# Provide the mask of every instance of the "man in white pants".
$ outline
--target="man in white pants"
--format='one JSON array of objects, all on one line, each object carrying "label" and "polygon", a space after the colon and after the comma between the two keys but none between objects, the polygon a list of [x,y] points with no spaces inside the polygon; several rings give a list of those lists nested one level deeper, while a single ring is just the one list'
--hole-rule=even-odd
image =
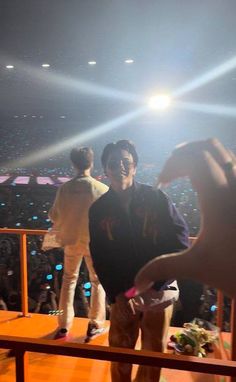
[{"label": "man in white pants", "polygon": [[87,332],[87,339],[104,331],[105,314],[105,293],[94,270],[88,247],[89,242],[88,219],[88,211],[93,202],[108,190],[108,187],[104,184],[91,177],[91,171],[93,167],[93,161],[94,155],[92,149],[88,147],[73,148],[69,156],[76,171],[76,176],[72,179],[61,186],[58,190],[53,206],[49,212],[49,216],[54,225],[52,226],[56,232],[56,239],[64,249],[64,271],[59,306],[59,310],[63,313],[58,316],[58,330],[56,334],[55,339],[67,337],[73,321],[74,315],[73,300],[81,263],[84,257],[89,273],[90,281],[92,285],[89,318],[90,319]]}]

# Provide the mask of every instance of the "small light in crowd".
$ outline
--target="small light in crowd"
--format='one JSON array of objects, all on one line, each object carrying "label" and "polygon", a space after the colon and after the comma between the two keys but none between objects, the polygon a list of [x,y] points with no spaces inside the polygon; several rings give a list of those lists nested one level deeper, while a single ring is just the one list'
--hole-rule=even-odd
[{"label": "small light in crowd", "polygon": [[91,283],[89,282],[87,282],[83,285],[84,289],[90,289],[91,287]]},{"label": "small light in crowd", "polygon": [[20,198],[20,194],[16,194],[17,199],[19,196]]},{"label": "small light in crowd", "polygon": [[6,69],[14,69],[14,65],[6,65]]},{"label": "small light in crowd", "polygon": [[30,202],[29,205],[34,205],[34,202]]},{"label": "small light in crowd", "polygon": [[59,271],[63,269],[63,265],[61,264],[57,264],[55,267],[56,270]]},{"label": "small light in crowd", "polygon": [[36,250],[33,250],[30,252],[32,256],[36,255],[37,254]]},{"label": "small light in crowd", "polygon": [[169,96],[165,94],[158,94],[160,95],[153,96],[149,98],[148,105],[150,109],[157,110],[162,110],[166,109],[170,106],[171,100],[170,96]]},{"label": "small light in crowd", "polygon": [[21,224],[22,223],[18,222],[14,225],[19,226],[21,226]]},{"label": "small light in crowd", "polygon": [[48,274],[46,277],[47,280],[52,280],[53,279],[53,275],[52,274]]},{"label": "small light in crowd", "polygon": [[50,219],[48,218],[44,220],[47,222],[50,222]]},{"label": "small light in crowd", "polygon": [[47,63],[43,63],[41,66],[44,68],[49,68],[50,66],[51,65]]},{"label": "small light in crowd", "polygon": [[88,61],[88,64],[92,66],[92,65],[96,65],[96,61],[92,60],[93,61]]},{"label": "small light in crowd", "polygon": [[65,119],[66,117],[67,116],[63,115],[59,117],[62,119]]},{"label": "small light in crowd", "polygon": [[32,220],[38,220],[38,216],[32,216]]},{"label": "small light in crowd", "polygon": [[3,202],[2,201],[1,206],[5,206],[5,203]]},{"label": "small light in crowd", "polygon": [[125,63],[130,64],[134,63],[134,60],[132,59],[127,59],[126,58]]},{"label": "small light in crowd", "polygon": [[217,310],[217,306],[216,305],[212,305],[210,309],[213,313],[214,312]]},{"label": "small light in crowd", "polygon": [[28,117],[26,116],[28,115],[23,115],[24,118]]},{"label": "small light in crowd", "polygon": [[39,117],[40,119],[44,118],[41,114]]},{"label": "small light in crowd", "polygon": [[34,115],[32,115],[32,118],[36,118],[36,116]]},{"label": "small light in crowd", "polygon": [[18,115],[14,115],[14,118],[18,118],[19,116]]},{"label": "small light in crowd", "polygon": [[90,297],[91,296],[91,292],[89,291],[85,291],[84,294],[86,297]]},{"label": "small light in crowd", "polygon": [[7,273],[8,276],[12,276],[14,274],[13,270],[8,270]]}]

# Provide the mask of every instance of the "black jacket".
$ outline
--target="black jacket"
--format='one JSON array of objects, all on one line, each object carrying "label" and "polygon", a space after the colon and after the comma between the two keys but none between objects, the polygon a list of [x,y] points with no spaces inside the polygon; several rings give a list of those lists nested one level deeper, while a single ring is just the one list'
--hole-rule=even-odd
[{"label": "black jacket", "polygon": [[[150,186],[134,182],[132,189],[132,197],[128,214],[121,206],[118,196],[111,188],[92,205],[89,212],[90,246],[90,250],[95,270],[105,291],[110,302],[113,303],[116,297],[119,293],[124,292],[133,286],[135,276],[142,266],[155,257],[163,254],[176,252],[188,247],[188,229],[183,219],[168,198],[166,194],[159,190],[155,190]],[[159,288],[163,282],[158,284]]]}]

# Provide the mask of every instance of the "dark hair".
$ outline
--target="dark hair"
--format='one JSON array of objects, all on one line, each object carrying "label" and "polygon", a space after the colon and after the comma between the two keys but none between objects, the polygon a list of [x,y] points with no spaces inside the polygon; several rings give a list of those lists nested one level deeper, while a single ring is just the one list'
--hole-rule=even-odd
[{"label": "dark hair", "polygon": [[71,151],[70,156],[71,161],[76,169],[83,170],[89,169],[93,164],[94,156],[93,150],[89,147],[81,147],[77,148],[73,148]]},{"label": "dark hair", "polygon": [[138,157],[135,146],[132,141],[126,140],[120,140],[115,143],[110,143],[106,145],[103,151],[101,158],[102,165],[105,170],[107,163],[109,157],[111,153],[118,149],[128,151],[132,156],[136,167],[138,163]]}]

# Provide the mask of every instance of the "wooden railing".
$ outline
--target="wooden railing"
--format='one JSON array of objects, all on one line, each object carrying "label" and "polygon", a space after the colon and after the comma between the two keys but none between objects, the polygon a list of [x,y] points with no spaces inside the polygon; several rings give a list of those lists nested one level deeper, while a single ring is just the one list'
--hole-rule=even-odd
[{"label": "wooden railing", "polygon": [[[175,355],[171,355],[155,352],[133,350],[90,345],[70,344],[69,343],[61,344],[55,343],[55,341],[6,336],[0,336],[0,347],[14,349],[16,356],[16,382],[27,382],[27,352],[39,352],[53,354],[66,355],[78,357],[123,362],[147,365],[194,371],[211,374],[227,375],[232,377],[232,381],[236,381],[236,307],[235,301],[232,301],[231,326],[231,357],[232,361],[225,361],[217,359],[200,359],[196,357]],[[27,235],[43,235],[48,231],[44,230],[14,229],[0,229],[0,234],[15,234],[20,235],[20,252],[21,284],[22,312],[23,317],[29,317],[28,308],[27,262]],[[223,294],[219,291],[217,295],[217,325],[222,329],[223,315]],[[195,239],[191,238],[192,242]]]},{"label": "wooden railing", "polygon": [[28,352],[32,352],[52,354],[76,357],[110,361],[131,363],[136,364],[180,370],[186,370],[194,372],[230,376],[234,379],[236,378],[236,362],[217,359],[204,358],[204,359],[192,356],[186,356],[139,350],[93,345],[70,343],[57,343],[52,340],[35,339],[22,337],[0,336],[0,348],[13,349],[16,357],[16,382],[29,382],[27,363],[28,364]]}]

